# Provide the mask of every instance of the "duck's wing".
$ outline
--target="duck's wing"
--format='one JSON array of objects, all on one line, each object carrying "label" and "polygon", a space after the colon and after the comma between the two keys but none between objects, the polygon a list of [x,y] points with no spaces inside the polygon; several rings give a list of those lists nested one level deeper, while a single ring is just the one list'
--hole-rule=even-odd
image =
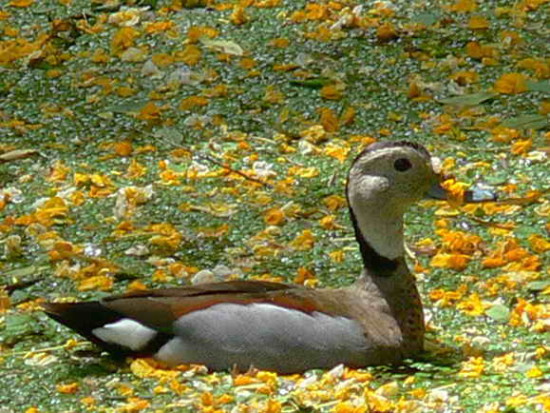
[{"label": "duck's wing", "polygon": [[75,303],[48,303],[44,306],[47,314],[115,355],[149,355],[171,364],[188,363],[204,364],[213,369],[224,369],[236,366],[244,370],[251,366],[283,372],[301,371],[310,368],[328,368],[340,363],[358,365],[362,363],[366,345],[363,331],[359,323],[334,312],[336,300],[325,298],[325,294],[315,290],[275,283],[235,281],[181,288],[163,289],[139,292],[110,297],[99,301]]},{"label": "duck's wing", "polygon": [[[61,303],[49,302],[42,305],[47,315],[70,328],[114,354],[119,353],[126,354],[130,351],[136,351],[139,346],[137,342],[130,346],[107,342],[99,338],[96,330],[103,328],[126,331],[130,336],[135,335],[149,336],[143,328],[153,329],[161,333],[172,334],[173,323],[184,314],[206,308],[221,302],[233,302],[245,304],[251,300],[257,301],[263,294],[275,291],[283,291],[292,287],[286,284],[258,281],[229,281],[231,282],[207,283],[195,286],[137,291],[109,297],[96,301],[69,303]],[[144,327],[139,329],[138,323]]]},{"label": "duck's wing", "polygon": [[[176,288],[158,289],[134,292],[108,297],[98,301],[67,303],[43,303],[43,309],[50,317],[72,329],[112,353],[124,355],[134,352],[146,354],[151,352],[167,338],[173,336],[175,322],[185,315],[203,310],[218,304],[227,304],[246,305],[263,302],[304,311],[314,311],[313,301],[288,292],[302,289],[298,287],[279,283],[256,281],[229,281],[231,282],[212,283]],[[150,340],[154,336],[156,345]]]}]

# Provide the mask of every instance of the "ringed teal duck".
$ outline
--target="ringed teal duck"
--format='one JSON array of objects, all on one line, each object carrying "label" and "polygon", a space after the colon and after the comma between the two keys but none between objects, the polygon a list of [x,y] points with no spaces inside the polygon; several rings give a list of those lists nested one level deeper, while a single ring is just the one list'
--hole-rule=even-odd
[{"label": "ringed teal duck", "polygon": [[44,305],[45,312],[53,319],[67,326],[109,352],[118,355],[148,355],[170,365],[186,363],[203,364],[213,370],[236,368],[243,371],[252,367],[288,374],[315,368],[327,369],[342,363],[351,367],[397,363],[423,350],[424,332],[423,308],[414,278],[404,260],[403,215],[408,207],[431,193],[440,197],[444,194],[427,150],[421,145],[405,141],[373,143],[357,156],[350,169],[347,181],[346,192],[351,219],[363,262],[363,269],[353,286],[334,289],[310,289],[299,286],[267,282],[236,281],[136,292],[105,298],[98,301],[71,303],[48,303]]}]

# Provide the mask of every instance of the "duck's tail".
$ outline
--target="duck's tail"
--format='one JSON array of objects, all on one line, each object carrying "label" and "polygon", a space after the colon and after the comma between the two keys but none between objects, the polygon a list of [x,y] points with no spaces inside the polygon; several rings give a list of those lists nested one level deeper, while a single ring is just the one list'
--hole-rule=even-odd
[{"label": "duck's tail", "polygon": [[51,318],[75,331],[82,336],[98,345],[110,353],[116,356],[126,356],[132,353],[129,349],[114,342],[109,342],[101,338],[98,332],[106,326],[115,324],[125,318],[120,314],[107,308],[97,301],[91,301],[89,302],[65,303],[56,303],[48,302],[42,304],[44,312]]}]

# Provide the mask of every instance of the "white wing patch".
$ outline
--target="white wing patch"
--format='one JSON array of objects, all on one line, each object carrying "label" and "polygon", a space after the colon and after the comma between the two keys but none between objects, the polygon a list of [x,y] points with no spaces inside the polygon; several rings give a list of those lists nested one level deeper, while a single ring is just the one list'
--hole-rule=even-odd
[{"label": "white wing patch", "polygon": [[91,330],[93,334],[100,339],[108,343],[111,343],[126,347],[132,350],[136,351],[141,349],[156,335],[156,331],[145,326],[136,321],[126,318],[125,318],[114,323],[106,324],[102,327]]}]

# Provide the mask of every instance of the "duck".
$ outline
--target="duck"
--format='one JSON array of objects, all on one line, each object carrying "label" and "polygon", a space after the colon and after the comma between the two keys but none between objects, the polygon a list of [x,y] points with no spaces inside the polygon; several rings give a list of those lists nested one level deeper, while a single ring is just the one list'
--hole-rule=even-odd
[{"label": "duck", "polygon": [[47,302],[42,307],[49,317],[68,327],[114,356],[152,357],[168,367],[183,364],[201,364],[212,370],[246,371],[252,368],[284,374],[300,373],[312,369],[329,369],[341,364],[353,368],[377,365],[395,365],[422,352],[425,332],[423,307],[413,274],[409,271],[405,258],[404,229],[404,214],[408,207],[424,198],[446,199],[446,191],[441,187],[442,178],[435,169],[430,153],[423,145],[408,141],[389,141],[370,144],[355,158],[350,167],[345,188],[351,221],[362,260],[362,269],[353,285],[337,288],[309,288],[302,286],[271,282],[238,280],[132,292],[84,302]]}]

